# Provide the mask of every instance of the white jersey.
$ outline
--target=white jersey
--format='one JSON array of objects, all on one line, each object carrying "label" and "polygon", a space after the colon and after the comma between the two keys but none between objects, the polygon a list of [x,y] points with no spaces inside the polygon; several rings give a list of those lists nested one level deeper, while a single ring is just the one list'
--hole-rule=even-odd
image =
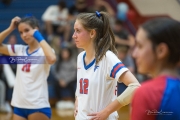
[{"label": "white jersey", "polygon": [[[12,106],[20,108],[37,109],[41,108],[50,107],[50,105],[48,99],[48,95],[47,78],[49,74],[50,66],[49,64],[17,64],[17,69],[15,83],[13,92],[12,101],[11,102]],[[44,56],[44,52],[43,52],[42,48],[37,49],[37,50],[30,54],[28,54],[28,46],[22,45],[8,45],[8,50],[10,55],[13,56]]]},{"label": "white jersey", "polygon": [[[77,85],[76,94],[78,101],[78,113],[76,117],[76,120],[88,120],[92,117],[86,115],[93,113],[101,111],[103,109],[113,101],[117,98],[117,82],[119,78],[124,72],[128,70],[124,65],[117,57],[113,52],[109,51],[106,52],[106,54],[98,64],[99,65],[95,65],[95,58],[89,65],[85,65],[84,59],[86,54],[84,50],[83,52],[82,52],[78,55],[77,66]],[[108,120],[117,120],[118,116],[117,112],[113,112],[108,118]]]}]

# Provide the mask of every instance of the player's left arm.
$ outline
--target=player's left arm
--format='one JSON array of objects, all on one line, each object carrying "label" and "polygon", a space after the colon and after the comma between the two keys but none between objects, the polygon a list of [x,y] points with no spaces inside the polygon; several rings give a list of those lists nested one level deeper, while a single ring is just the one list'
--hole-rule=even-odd
[{"label": "player's left arm", "polygon": [[121,107],[126,105],[130,103],[134,92],[139,86],[140,88],[140,84],[133,74],[132,74],[129,70],[125,72],[120,76],[118,81],[122,82],[127,86],[128,86],[122,94],[118,96],[116,100],[118,101],[120,105],[119,106]]},{"label": "player's left arm", "polygon": [[131,102],[134,91],[139,87],[140,87],[140,84],[133,74],[128,70],[129,71],[126,71],[120,76],[118,81],[121,82],[122,82],[127,86],[128,86],[121,95],[118,96],[117,99],[107,106],[105,109],[109,114],[115,111],[116,111],[122,107],[129,104]]},{"label": "player's left arm", "polygon": [[54,64],[56,61],[56,56],[49,44],[46,42],[44,38],[39,31],[35,29],[35,30],[32,31],[32,34],[34,38],[38,41],[40,45],[43,50],[44,53],[46,57],[47,62],[50,64]]}]

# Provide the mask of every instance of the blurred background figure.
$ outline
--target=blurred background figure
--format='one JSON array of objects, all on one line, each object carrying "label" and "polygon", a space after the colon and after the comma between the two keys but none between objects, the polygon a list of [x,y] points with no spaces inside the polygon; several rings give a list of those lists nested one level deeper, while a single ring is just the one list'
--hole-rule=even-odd
[{"label": "blurred background figure", "polygon": [[74,30],[74,24],[77,14],[81,13],[82,12],[89,12],[88,6],[87,4],[87,0],[75,0],[75,3],[71,6],[69,7],[68,18],[67,23],[68,21],[68,23],[65,28],[64,41],[68,43],[72,43],[73,42],[72,37]]},{"label": "blurred background figure", "polygon": [[13,0],[1,0],[1,2],[5,5],[10,5],[12,1]]},{"label": "blurred background figure", "polygon": [[[116,49],[117,47],[118,57],[122,62],[130,71],[132,74],[136,75],[135,72],[135,65],[134,60],[131,55],[130,52],[130,47],[127,45],[118,45],[117,44]],[[118,83],[118,88],[117,86],[118,90],[118,95],[119,95],[128,87],[123,83]]]},{"label": "blurred background figure", "polygon": [[61,37],[55,36],[54,36],[50,42],[50,46],[54,49],[56,56],[58,57],[60,53],[59,53],[61,49],[62,40]]},{"label": "blurred background figure", "polygon": [[129,48],[131,47],[124,45],[118,45],[117,48],[118,53],[118,57],[129,70],[134,74],[135,74],[135,66],[134,61],[131,55],[130,53],[129,55]]},{"label": "blurred background figure", "polygon": [[104,11],[108,13],[109,13],[110,16],[114,18],[115,18],[115,14],[116,14],[112,7],[107,1],[103,0],[94,0],[93,3],[93,7],[89,8],[91,11],[91,12],[98,11]]},{"label": "blurred background figure", "polygon": [[6,97],[7,93],[7,85],[5,83],[6,81],[3,70],[3,65],[0,64],[0,114],[2,111],[2,113],[6,112],[4,113],[11,113],[12,111],[12,109],[8,101],[7,100],[7,95]]},{"label": "blurred background figure", "polygon": [[74,109],[75,89],[76,91],[76,72],[77,68],[76,65],[76,61],[73,57],[71,48],[65,47],[63,48],[62,48],[58,57],[59,58],[55,65],[54,65],[52,69],[52,73],[57,81],[55,84],[56,94],[59,100],[56,105],[56,108],[59,109]]},{"label": "blurred background figure", "polygon": [[69,14],[75,16],[80,13],[83,12],[88,12],[88,10],[87,1],[85,0],[75,0],[75,4],[70,7],[69,10]]},{"label": "blurred background figure", "polygon": [[127,13],[129,9],[129,6],[124,2],[119,2],[117,6],[117,18],[122,21],[126,21],[127,19]]},{"label": "blurred background figure", "polygon": [[135,39],[133,35],[124,27],[124,22],[120,20],[116,19],[114,24],[113,27],[114,32],[115,36],[115,40],[117,41],[115,41],[117,45],[124,45],[128,46],[132,48],[133,47],[135,43]]},{"label": "blurred background figure", "polygon": [[11,34],[8,38],[8,44],[9,44],[13,45],[17,43],[17,36],[15,34]]},{"label": "blurred background figure", "polygon": [[[18,42],[17,37],[15,34],[11,34],[8,38],[8,40],[7,44],[13,45],[17,44],[17,40]],[[16,74],[17,64],[10,64],[11,69],[12,69],[14,74]]]},{"label": "blurred background figure", "polygon": [[58,4],[56,5],[50,5],[43,14],[42,17],[42,19],[45,23],[45,31],[47,34],[48,41],[51,41],[53,39],[53,35],[62,35],[64,31],[66,23],[67,23],[68,12],[68,8],[66,7],[66,3],[64,1],[60,0]]}]

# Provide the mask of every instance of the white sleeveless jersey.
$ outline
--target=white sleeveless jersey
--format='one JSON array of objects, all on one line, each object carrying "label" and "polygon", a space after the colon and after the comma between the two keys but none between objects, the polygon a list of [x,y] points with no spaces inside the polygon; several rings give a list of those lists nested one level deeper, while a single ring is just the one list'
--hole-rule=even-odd
[{"label": "white sleeveless jersey", "polygon": [[[47,78],[49,74],[50,66],[49,64],[17,64],[17,69],[15,83],[13,92],[12,101],[11,102],[12,106],[20,108],[37,109],[41,108],[50,107],[50,105],[48,99],[48,95]],[[42,48],[40,48],[32,53],[30,54],[28,54],[28,46],[22,45],[8,45],[8,50],[10,55],[13,56],[44,56],[44,52],[43,52]]]},{"label": "white sleeveless jersey", "polygon": [[[78,55],[77,66],[77,85],[76,94],[78,101],[78,113],[76,117],[76,120],[88,120],[92,117],[86,115],[93,113],[101,111],[103,109],[113,101],[116,99],[117,95],[117,82],[119,78],[124,72],[128,70],[124,65],[117,57],[113,52],[109,51],[106,52],[106,54],[98,64],[99,65],[95,65],[95,58],[89,65],[85,65],[84,59],[86,54],[84,50],[83,52],[82,52]],[[113,112],[108,118],[108,120],[117,120],[118,116],[117,112]]]}]

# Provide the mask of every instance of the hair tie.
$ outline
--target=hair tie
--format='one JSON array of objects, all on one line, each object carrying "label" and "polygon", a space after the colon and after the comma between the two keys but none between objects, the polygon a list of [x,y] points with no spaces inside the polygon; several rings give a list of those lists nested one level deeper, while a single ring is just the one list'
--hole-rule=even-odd
[{"label": "hair tie", "polygon": [[101,14],[97,11],[96,10],[96,15],[99,19],[101,16]]}]

